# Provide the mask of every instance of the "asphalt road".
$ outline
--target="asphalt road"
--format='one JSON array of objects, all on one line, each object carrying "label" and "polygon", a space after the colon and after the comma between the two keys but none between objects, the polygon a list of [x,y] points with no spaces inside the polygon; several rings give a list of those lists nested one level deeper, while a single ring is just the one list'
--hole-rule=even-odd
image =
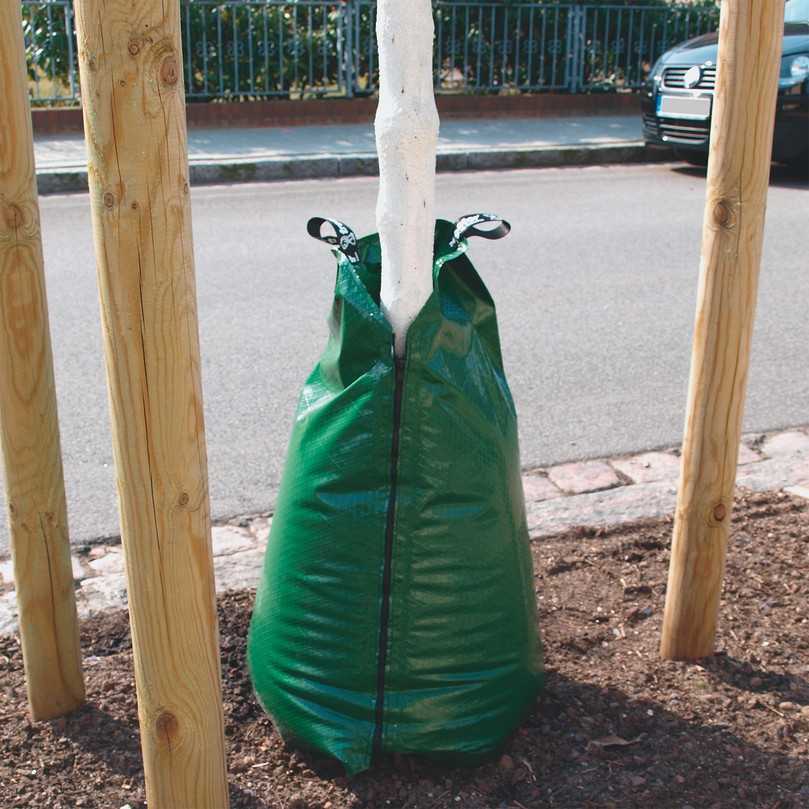
[{"label": "asphalt road", "polygon": [[[443,175],[438,178],[439,212],[447,218],[478,210],[497,210],[512,221],[512,235],[500,242],[473,241],[472,257],[497,302],[507,370],[520,417],[523,464],[531,466],[677,444],[682,431],[697,280],[705,173],[668,164]],[[337,216],[364,233],[373,228],[376,179],[355,179],[200,188],[192,192],[208,446],[213,514],[220,517],[269,508],[274,500],[299,387],[323,347],[334,276],[333,261],[326,247],[305,235],[306,219],[316,214]],[[46,264],[72,539],[79,542],[117,534],[118,525],[88,201],[86,194],[41,199]],[[770,190],[763,265],[745,427],[755,431],[809,423],[809,316],[809,192],[800,182],[777,173]],[[8,551],[5,523],[0,532],[0,556]]]}]

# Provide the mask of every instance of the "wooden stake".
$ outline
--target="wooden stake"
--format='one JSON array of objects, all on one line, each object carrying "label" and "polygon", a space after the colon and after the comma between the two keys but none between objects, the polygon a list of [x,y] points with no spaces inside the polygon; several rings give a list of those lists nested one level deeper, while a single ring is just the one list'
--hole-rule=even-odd
[{"label": "wooden stake", "polygon": [[667,659],[694,659],[713,653],[734,489],[762,245],[783,27],[784,5],[783,0],[723,0],[721,11],[717,80],[712,123],[699,288],[681,473],[660,654]]},{"label": "wooden stake", "polygon": [[179,5],[153,0],[80,0],[76,5],[79,60],[92,209],[123,542],[125,552],[136,681],[148,804],[155,809],[224,809],[228,804],[208,489],[188,177]]},{"label": "wooden stake", "polygon": [[0,10],[0,440],[5,467],[7,500],[20,629],[30,709],[33,720],[53,719],[74,709],[84,701],[78,626],[74,594],[43,261],[25,57],[20,2],[6,2]]},{"label": "wooden stake", "polygon": [[376,139],[380,171],[380,186],[377,207],[377,225],[380,237],[382,261],[381,303],[395,334],[397,354],[403,355],[407,329],[433,291],[432,271],[435,224],[435,181],[436,153],[439,123],[433,88],[433,43],[434,27],[431,0],[379,0],[377,10],[377,35],[380,71],[379,100],[375,123]]}]

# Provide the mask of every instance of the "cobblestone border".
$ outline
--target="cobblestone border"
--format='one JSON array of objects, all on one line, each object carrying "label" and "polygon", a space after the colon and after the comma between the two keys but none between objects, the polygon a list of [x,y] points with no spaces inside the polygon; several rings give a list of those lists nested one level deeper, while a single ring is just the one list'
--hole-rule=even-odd
[{"label": "cobblestone border", "polygon": [[[529,529],[532,539],[547,537],[578,527],[597,528],[631,523],[644,518],[661,518],[674,513],[679,467],[679,451],[670,449],[613,458],[583,461],[524,471],[523,478]],[[737,485],[757,491],[783,490],[809,500],[809,426],[767,434],[745,435],[739,450]],[[243,516],[213,527],[213,554],[218,592],[256,586],[269,534],[270,513]],[[78,609],[82,618],[104,610],[123,607],[127,603],[123,553],[120,541],[81,549],[72,557]],[[17,619],[12,560],[3,558],[0,562],[0,634],[16,631]]]}]

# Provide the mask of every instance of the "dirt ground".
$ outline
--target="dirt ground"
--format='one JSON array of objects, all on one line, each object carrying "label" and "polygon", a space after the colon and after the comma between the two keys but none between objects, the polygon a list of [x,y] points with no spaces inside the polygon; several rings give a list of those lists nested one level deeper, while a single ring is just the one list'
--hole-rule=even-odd
[{"label": "dirt ground", "polygon": [[[643,807],[689,809],[794,809],[809,807],[809,509],[806,502],[781,495],[742,495],[735,512],[716,656],[696,664],[664,663],[657,658],[671,527],[667,522],[648,523],[612,531],[570,533],[535,544],[536,584],[548,674],[547,685],[533,713],[493,761],[475,769],[447,769],[405,757],[392,760],[370,772],[348,780],[335,763],[286,748],[253,698],[244,662],[246,634],[253,594],[241,591],[219,598],[232,809],[456,809],[532,809],[536,807]],[[26,715],[21,655],[17,637],[0,639],[0,807],[145,807],[127,616],[120,611],[83,624],[83,639],[88,695],[87,706],[65,719],[32,725]]]}]

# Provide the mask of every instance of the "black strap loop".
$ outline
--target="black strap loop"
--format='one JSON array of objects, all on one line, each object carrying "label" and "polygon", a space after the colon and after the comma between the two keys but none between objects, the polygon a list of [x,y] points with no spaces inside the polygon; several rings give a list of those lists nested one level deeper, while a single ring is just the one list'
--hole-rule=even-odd
[{"label": "black strap loop", "polygon": [[[486,239],[495,240],[505,237],[511,230],[511,224],[497,215],[484,213],[478,213],[463,216],[456,221],[453,236],[450,242],[450,248],[455,250],[461,241],[474,236],[478,236]],[[483,230],[476,226],[488,222],[500,222],[497,227]]]},{"label": "black strap loop", "polygon": [[[314,238],[336,247],[347,259],[352,264],[360,262],[357,245],[357,237],[353,230],[338,220],[320,217],[312,217],[307,224],[307,232]],[[324,224],[329,224],[333,229],[335,235],[323,235],[321,231]]]}]

